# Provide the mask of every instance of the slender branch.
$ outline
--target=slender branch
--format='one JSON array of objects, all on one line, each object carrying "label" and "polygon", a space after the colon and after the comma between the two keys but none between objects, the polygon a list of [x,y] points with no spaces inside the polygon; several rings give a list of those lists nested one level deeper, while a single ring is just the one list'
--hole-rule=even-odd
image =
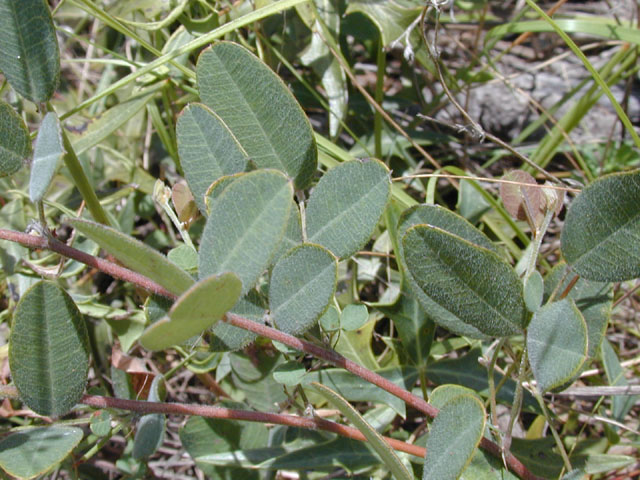
[{"label": "slender branch", "polygon": [[[328,350],[272,328],[232,314],[227,314],[223,320],[230,324],[276,341],[324,360],[336,366],[341,367],[400,398],[409,405],[433,418],[438,414],[439,410],[428,403],[423,399],[414,395],[383,377],[346,358],[334,351]],[[170,298],[175,299],[174,295],[148,278],[109,261],[94,257],[57,241],[0,228],[0,238],[18,243],[31,248],[48,249],[96,268],[112,276],[137,285],[151,292]],[[524,480],[542,480],[530,472],[519,460],[510,453],[504,457],[510,470]],[[499,459],[502,455],[500,447],[484,437],[480,443],[481,447]],[[207,416],[201,413],[187,413],[190,414]],[[117,399],[109,399],[109,401],[125,401]],[[148,405],[154,402],[139,402]],[[188,407],[181,404],[180,408]],[[85,399],[94,397],[85,396]],[[271,415],[263,413],[260,415]]]},{"label": "slender branch", "polygon": [[8,240],[33,249],[48,249],[66,257],[71,258],[101,271],[121,280],[137,285],[155,294],[171,298],[176,297],[154,281],[145,276],[127,269],[109,261],[93,256],[67,245],[59,241],[42,236],[38,236],[4,229],[0,229],[0,239]]},{"label": "slender branch", "polygon": [[[92,395],[84,395],[79,403],[96,408],[112,408],[144,414],[156,413],[168,415],[176,415],[199,416],[209,418],[218,418],[254,422],[266,424],[276,424],[308,429],[323,430],[353,439],[366,442],[365,436],[357,429],[318,417],[308,418],[284,414],[267,413],[206,405],[165,402],[153,402]],[[424,458],[427,453],[425,448],[388,437],[383,437],[392,448],[418,457]],[[18,398],[17,388],[10,386],[0,386],[0,397]]]},{"label": "slender branch", "polygon": [[298,350],[322,359],[336,366],[343,368],[365,380],[385,390],[403,400],[409,405],[433,418],[437,415],[439,410],[428,403],[423,399],[411,393],[385,378],[331,350],[326,349],[283,332],[236,315],[228,313],[223,320],[232,325],[252,332],[279,342]]},{"label": "slender branch", "polygon": [[[366,441],[364,435],[356,428],[343,425],[317,417],[307,418],[291,415],[239,410],[206,405],[140,401],[90,395],[84,395],[80,403],[97,408],[114,408],[146,414],[153,413],[198,416],[209,418],[218,418],[284,425],[301,428],[322,430],[338,434],[355,440]],[[386,442],[394,449],[408,453],[415,456],[424,458],[426,451],[423,447],[409,444],[392,438],[384,437]]]}]

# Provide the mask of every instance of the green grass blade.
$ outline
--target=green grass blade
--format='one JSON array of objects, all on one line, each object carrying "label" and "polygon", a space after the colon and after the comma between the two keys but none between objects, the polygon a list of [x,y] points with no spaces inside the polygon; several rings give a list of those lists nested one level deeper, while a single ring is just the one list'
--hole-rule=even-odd
[{"label": "green grass blade", "polygon": [[148,74],[159,67],[180,56],[194,51],[229,33],[274,14],[278,13],[310,0],[281,0],[254,11],[221,26],[204,35],[197,38],[178,49],[171,51],[124,77],[85,101],[80,103],[74,108],[59,117],[63,120],[82,110],[95,102],[112,94],[144,75]]},{"label": "green grass blade", "polygon": [[526,0],[527,4],[533,9],[546,21],[551,25],[556,32],[565,42],[576,56],[581,60],[596,82],[608,97],[622,122],[634,141],[637,147],[640,148],[640,138],[634,128],[630,120],[604,80],[575,43],[562,29],[559,25],[546,14],[536,3],[531,0]]},{"label": "green grass blade", "polygon": [[400,480],[413,480],[413,476],[408,471],[395,452],[385,441],[379,433],[371,426],[363,418],[350,404],[339,395],[324,385],[314,382],[312,384],[316,390],[341,412],[346,418],[357,427],[367,439],[373,448],[392,473],[393,478]]}]

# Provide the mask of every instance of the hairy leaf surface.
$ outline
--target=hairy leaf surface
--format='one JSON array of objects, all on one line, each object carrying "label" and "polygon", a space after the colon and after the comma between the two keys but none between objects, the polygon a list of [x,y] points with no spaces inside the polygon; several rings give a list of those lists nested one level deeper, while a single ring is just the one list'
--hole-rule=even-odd
[{"label": "hairy leaf surface", "polygon": [[412,275],[420,288],[429,299],[455,315],[463,322],[473,326],[485,335],[496,336],[504,336],[516,334],[523,330],[527,318],[523,297],[522,283],[512,268],[492,251],[485,249],[438,228],[426,225],[418,225],[409,229],[403,238],[404,256],[408,270]]},{"label": "hairy leaf surface", "polygon": [[388,168],[378,160],[359,161],[355,160],[342,163],[325,173],[311,194],[306,211],[306,225],[307,237],[310,242],[324,246],[340,258],[349,257],[363,247],[372,235],[388,201],[391,187]]},{"label": "hairy leaf surface", "polygon": [[0,70],[14,89],[24,97],[36,103],[45,102],[51,98],[58,83],[60,72],[60,55],[54,26],[49,8],[46,2],[42,0],[0,0],[0,60]]},{"label": "hairy leaf surface", "polygon": [[294,97],[280,78],[256,57],[243,47],[232,42],[221,42],[201,53],[197,66],[197,81],[201,99],[209,107],[223,120],[251,159],[260,168],[274,168],[287,173],[294,180],[297,190],[308,186],[316,169],[317,151],[315,140],[309,121]]},{"label": "hairy leaf surface", "polygon": [[58,416],[66,414],[80,400],[86,384],[89,367],[89,342],[87,330],[83,318],[70,296],[55,283],[40,281],[31,287],[22,297],[15,310],[9,347],[10,368],[13,380],[24,403],[30,408],[41,415]]},{"label": "hairy leaf surface", "polygon": [[562,252],[568,263],[575,271],[588,280],[604,282],[613,282],[629,280],[640,276],[640,190],[640,169],[633,172],[608,175],[598,179],[584,189],[573,202],[567,213],[561,237]]}]

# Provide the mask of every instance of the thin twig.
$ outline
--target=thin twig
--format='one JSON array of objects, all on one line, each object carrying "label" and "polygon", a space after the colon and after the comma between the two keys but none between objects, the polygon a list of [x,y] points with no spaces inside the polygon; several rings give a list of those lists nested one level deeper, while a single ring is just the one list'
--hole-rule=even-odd
[{"label": "thin twig", "polygon": [[[241,410],[205,405],[162,402],[151,402],[90,395],[84,395],[81,401],[82,404],[98,408],[114,408],[146,414],[153,413],[198,416],[209,418],[219,418],[255,422],[267,424],[277,424],[301,428],[322,430],[338,434],[355,440],[366,441],[364,435],[356,428],[343,425],[317,417],[313,418],[308,418],[290,415]],[[384,437],[386,442],[394,449],[424,458],[426,451],[423,447],[409,444],[392,438]]]},{"label": "thin twig", "polygon": [[137,285],[152,293],[171,298],[177,298],[164,288],[149,278],[108,261],[88,254],[54,239],[50,239],[45,236],[38,236],[4,229],[0,229],[0,239],[8,240],[35,249],[47,249],[90,266],[121,280]]},{"label": "thin twig", "polygon": [[[334,433],[349,438],[366,442],[366,438],[358,429],[320,418],[321,417],[308,418],[284,414],[267,413],[196,404],[187,404],[168,402],[153,402],[92,395],[84,395],[79,403],[96,408],[114,408],[144,414],[156,413],[168,415],[176,415],[199,416],[209,418],[219,418],[255,422],[266,424],[276,424],[308,429],[322,430]],[[387,437],[383,437],[392,448],[424,459],[426,452],[425,448]],[[17,388],[11,386],[0,386],[0,396],[18,398]]]}]

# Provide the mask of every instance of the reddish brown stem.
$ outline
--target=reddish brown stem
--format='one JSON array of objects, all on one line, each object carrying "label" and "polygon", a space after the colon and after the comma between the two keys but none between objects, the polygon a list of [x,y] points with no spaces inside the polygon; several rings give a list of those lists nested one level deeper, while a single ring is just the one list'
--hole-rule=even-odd
[{"label": "reddish brown stem", "polygon": [[[269,327],[232,314],[227,314],[224,319],[228,323],[287,345],[341,367],[400,398],[409,405],[433,418],[438,414],[438,410],[423,399],[414,395],[379,375],[351,361],[334,351],[328,350]],[[0,239],[9,240],[31,248],[48,249],[91,266],[122,280],[135,284],[154,293],[175,299],[174,295],[150,279],[116,264],[87,254],[55,240],[8,230],[0,229]],[[508,468],[524,480],[542,480],[534,475],[516,458],[508,452],[505,457]],[[498,458],[502,457],[500,446],[483,437],[480,446]],[[107,401],[106,397],[100,397],[103,401]],[[186,404],[179,407],[186,408]],[[201,413],[188,413],[199,415]],[[146,404],[152,402],[140,402]],[[263,413],[259,415],[271,415]],[[117,399],[108,399],[122,401]]]},{"label": "reddish brown stem", "polygon": [[[357,429],[317,417],[307,418],[290,415],[239,410],[205,405],[140,401],[90,395],[84,395],[80,403],[97,408],[114,408],[136,412],[144,414],[153,413],[198,416],[209,418],[220,418],[271,424],[276,424],[308,429],[322,430],[338,434],[342,436],[361,441],[366,441],[366,437]],[[383,437],[392,448],[419,457],[424,458],[426,451],[423,447],[410,444],[391,438]]]},{"label": "reddish brown stem", "polygon": [[99,270],[123,281],[135,284],[153,293],[167,297],[174,298],[176,297],[154,281],[145,276],[127,269],[109,261],[93,256],[69,246],[61,242],[54,239],[50,239],[45,236],[38,236],[4,229],[0,229],[0,238],[24,245],[24,246],[35,249],[45,249],[53,251],[66,257],[71,258]]},{"label": "reddish brown stem", "polygon": [[244,329],[287,345],[295,349],[312,355],[344,369],[400,398],[409,405],[433,418],[437,415],[438,410],[423,399],[414,395],[385,378],[331,350],[326,349],[283,332],[247,319],[234,314],[226,314],[224,321],[237,327]]}]

